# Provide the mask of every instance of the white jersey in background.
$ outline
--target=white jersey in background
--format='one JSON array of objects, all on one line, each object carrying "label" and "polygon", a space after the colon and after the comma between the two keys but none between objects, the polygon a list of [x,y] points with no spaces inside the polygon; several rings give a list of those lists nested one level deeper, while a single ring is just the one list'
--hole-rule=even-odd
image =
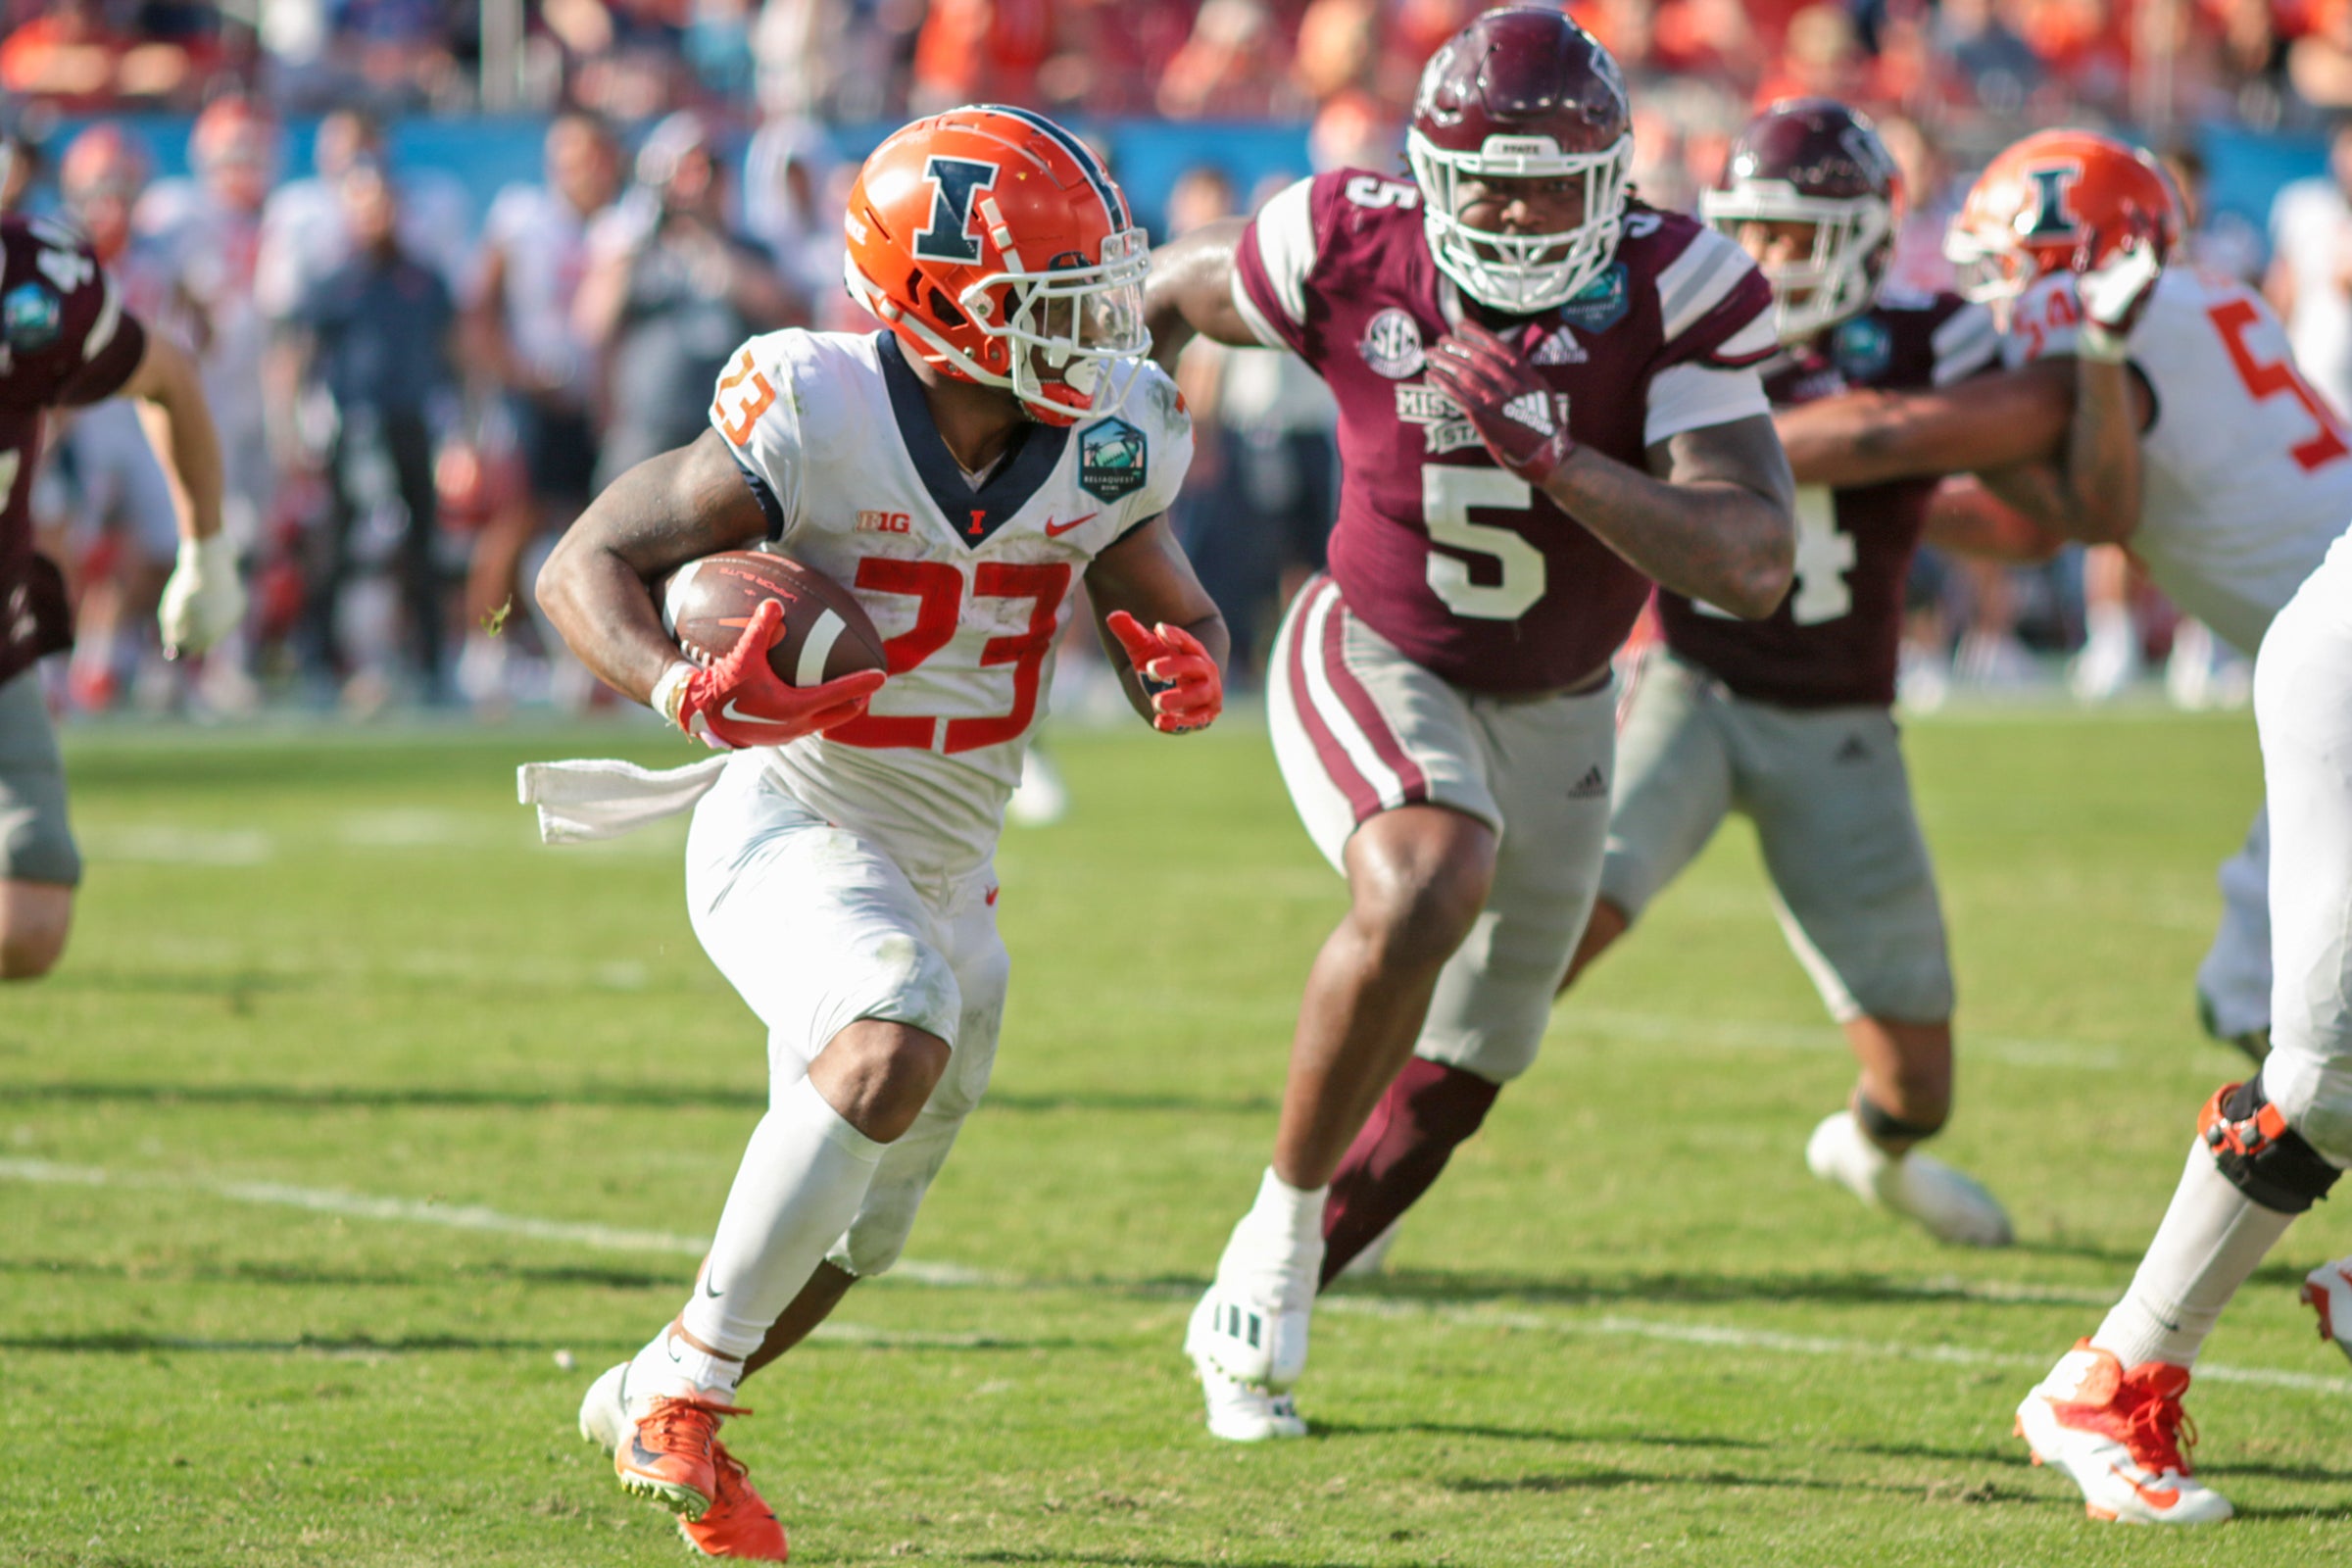
[{"label": "white jersey in background", "polygon": [[584,400],[589,390],[594,357],[572,323],[572,302],[588,266],[588,229],[593,217],[585,218],[558,192],[542,184],[516,183],[503,188],[492,202],[483,225],[482,252],[498,252],[505,260],[505,307],[508,332],[524,368],[535,377]]},{"label": "white jersey in background", "polygon": [[1027,737],[1047,708],[1055,645],[1073,611],[1073,593],[1094,558],[1171,505],[1194,453],[1190,417],[1168,377],[1154,366],[1106,370],[1103,403],[1117,410],[1065,428],[1038,424],[977,484],[958,467],[932,423],[920,385],[890,334],[816,333],[792,328],[751,340],[719,382],[710,417],[770,503],[773,547],[852,589],[888,643],[891,677],[859,720],[766,753],[766,767],[781,787],[826,819],[870,841],[916,880],[960,878],[986,862],[1000,834],[1004,802],[1019,780]]},{"label": "white jersey in background", "polygon": [[[2142,520],[2125,545],[2177,606],[2251,656],[2271,622],[2352,521],[2352,430],[2298,371],[2278,318],[2251,286],[2183,267],[2166,270],[2130,341],[2131,360],[2145,376],[2156,406],[2143,436]],[[2080,318],[2072,273],[2046,278],[2021,298],[2004,352],[2011,367],[2073,350]]]}]

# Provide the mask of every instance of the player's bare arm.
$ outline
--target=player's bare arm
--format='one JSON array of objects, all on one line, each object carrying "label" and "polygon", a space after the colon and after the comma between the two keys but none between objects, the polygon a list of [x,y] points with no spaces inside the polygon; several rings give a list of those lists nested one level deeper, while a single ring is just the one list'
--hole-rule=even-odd
[{"label": "player's bare arm", "polygon": [[[2057,480],[2049,465],[2028,464],[1980,475],[1965,475],[1946,480],[1931,499],[1922,537],[1926,543],[1950,553],[2018,564],[2041,564],[2055,557],[2068,542],[2065,536],[2035,520],[2044,513],[2040,486],[2054,496]],[[2023,503],[2012,498],[2014,485],[2026,487]]]},{"label": "player's bare arm", "polygon": [[1227,665],[1230,649],[1229,630],[1177,543],[1164,514],[1150,519],[1097,557],[1086,574],[1086,586],[1100,636],[1130,702],[1142,717],[1156,722],[1165,715],[1167,696],[1147,687],[1128,645],[1133,633],[1122,634],[1111,618],[1122,613],[1141,628],[1173,628],[1198,642],[1219,672]]},{"label": "player's bare arm", "polygon": [[1152,359],[1172,374],[1185,347],[1196,334],[1229,346],[1258,347],[1260,343],[1233,302],[1235,257],[1248,221],[1234,217],[1209,223],[1154,250],[1145,287],[1145,319],[1152,341]]},{"label": "player's bare arm", "polygon": [[224,477],[219,436],[202,389],[199,369],[192,356],[165,334],[149,331],[139,364],[121,389],[121,395],[136,400],[141,420],[171,483],[181,538],[189,540],[212,538],[220,528]]},{"label": "player's bare arm", "polygon": [[706,430],[691,444],[646,461],[627,471],[596,498],[559,542],[536,579],[539,602],[569,647],[597,676],[634,701],[649,702],[657,685],[682,655],[666,633],[649,585],[691,560],[751,545],[767,534],[768,520],[730,449],[715,430]]},{"label": "player's bare arm", "polygon": [[2075,375],[2070,362],[2051,360],[1998,374],[1976,377],[1949,388],[1918,392],[1858,391],[1777,412],[1773,420],[1796,482],[1838,488],[1965,471],[1979,472],[2060,456],[2073,416]]}]

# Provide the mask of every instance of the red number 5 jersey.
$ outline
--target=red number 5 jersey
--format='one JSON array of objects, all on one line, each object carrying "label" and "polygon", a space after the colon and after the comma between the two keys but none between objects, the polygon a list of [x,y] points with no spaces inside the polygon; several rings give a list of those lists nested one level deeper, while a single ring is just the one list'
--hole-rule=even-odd
[{"label": "red number 5 jersey", "polygon": [[1167,509],[1180,488],[1194,451],[1190,419],[1171,381],[1152,365],[1109,370],[1102,401],[1117,411],[1064,427],[1029,424],[994,469],[975,482],[959,468],[932,423],[922,390],[891,334],[814,333],[794,329],[757,338],[741,349],[718,384],[710,416],[768,507],[775,547],[851,588],[885,637],[890,680],[858,720],[769,753],[769,769],[801,801],[882,847],[910,874],[954,878],[978,867],[994,849],[1004,802],[1019,778],[1027,735],[1045,710],[1055,643],[1072,611],[1070,591],[1097,555]]},{"label": "red number 5 jersey", "polygon": [[[1425,353],[1462,309],[1427,247],[1417,186],[1353,170],[1302,180],[1272,199],[1245,232],[1236,261],[1234,302],[1262,343],[1295,351],[1330,384],[1341,410],[1342,496],[1329,563],[1350,611],[1419,664],[1469,690],[1505,693],[1562,688],[1602,665],[1633,626],[1650,583],[1526,481],[1496,466],[1460,412],[1424,377]],[[1770,288],[1737,245],[1693,220],[1633,204],[1615,261],[1584,293],[1507,332],[1547,378],[1579,443],[1640,468],[1649,446],[1684,431],[1769,413],[1753,367],[1776,350]]]}]

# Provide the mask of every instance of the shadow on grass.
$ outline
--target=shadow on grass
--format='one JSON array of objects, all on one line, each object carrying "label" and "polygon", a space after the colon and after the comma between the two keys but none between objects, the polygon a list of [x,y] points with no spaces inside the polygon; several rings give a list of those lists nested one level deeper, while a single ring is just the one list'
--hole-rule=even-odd
[{"label": "shadow on grass", "polygon": [[1649,1446],[1670,1448],[1719,1448],[1753,1450],[1780,1446],[1761,1441],[1700,1434],[1690,1435],[1591,1430],[1587,1431],[1429,1421],[1382,1422],[1355,1422],[1316,1418],[1310,1422],[1311,1433],[1318,1438],[1380,1437],[1408,1434],[1435,1437],[1459,1437],[1513,1442]]},{"label": "shadow on grass", "polygon": [[1749,1274],[1687,1273],[1508,1275],[1477,1272],[1447,1273],[1413,1269],[1343,1284],[1332,1295],[1400,1303],[1522,1302],[1566,1305],[1634,1302],[1730,1303],[1808,1301],[1836,1305],[1916,1305],[1944,1301],[1982,1306],[2048,1308],[2072,1303],[1987,1294],[1961,1284],[1946,1285],[1860,1272],[1824,1272]]},{"label": "shadow on grass", "polygon": [[[714,1086],[590,1083],[553,1089],[398,1085],[309,1085],[274,1083],[172,1083],[56,1081],[0,1084],[0,1099],[70,1103],[193,1104],[308,1110],[353,1108],[549,1109],[569,1106],[662,1109],[686,1107],[759,1111],[767,1105],[766,1092]],[[1081,1090],[1061,1093],[991,1092],[984,1102],[989,1113],[1038,1114],[1059,1112],[1263,1115],[1274,1111],[1277,1102],[1265,1096],[1201,1097],[1179,1094]]]},{"label": "shadow on grass", "polygon": [[[1371,1564],[1356,1559],[1329,1557],[1308,1560],[1293,1557],[1257,1558],[1220,1553],[1212,1556],[1179,1556],[1124,1551],[1115,1552],[1004,1548],[991,1551],[943,1555],[946,1561],[980,1564],[1100,1565],[1103,1568],[1374,1568]],[[1395,1559],[1389,1559],[1384,1568],[1396,1568]]]},{"label": "shadow on grass", "polygon": [[[1438,1481],[1445,1490],[1465,1495],[1525,1494],[1561,1494],[1628,1489],[1703,1488],[1713,1491],[1766,1491],[1878,1494],[1924,1500],[1935,1494],[1931,1488],[1880,1481],[1828,1479],[1816,1477],[1761,1475],[1744,1471],[1681,1472],[1597,1468],[1587,1471],[1543,1473],[1509,1478],[1456,1477]],[[1968,1494],[1971,1502],[2010,1502],[2042,1506],[2057,1500],[2029,1492],[1984,1486]]]}]

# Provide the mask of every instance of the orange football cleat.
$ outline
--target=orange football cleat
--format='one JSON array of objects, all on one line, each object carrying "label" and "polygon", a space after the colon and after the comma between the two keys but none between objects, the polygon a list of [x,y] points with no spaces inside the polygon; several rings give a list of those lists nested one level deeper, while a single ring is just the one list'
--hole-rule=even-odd
[{"label": "orange football cleat", "polygon": [[624,1425],[613,1454],[615,1471],[627,1492],[661,1502],[690,1521],[701,1519],[711,1506],[720,1487],[713,1455],[716,1429],[724,1416],[750,1413],[739,1408],[692,1398],[656,1396],[642,1418]]},{"label": "orange football cleat", "polygon": [[708,1508],[697,1520],[679,1519],[679,1530],[688,1544],[704,1555],[714,1558],[782,1562],[788,1559],[787,1536],[778,1518],[748,1481],[748,1468],[715,1440],[710,1445],[716,1486]]},{"label": "orange football cleat", "polygon": [[2028,1441],[2034,1462],[2063,1470],[2082,1490],[2090,1518],[2135,1524],[2199,1524],[2229,1519],[2233,1511],[2229,1501],[2194,1479],[2182,1446],[2195,1437],[2180,1404],[2191,1376],[2185,1367],[2152,1361],[2125,1369],[2115,1355],[2084,1339],[2065,1356],[2018,1407],[2017,1433]]}]

